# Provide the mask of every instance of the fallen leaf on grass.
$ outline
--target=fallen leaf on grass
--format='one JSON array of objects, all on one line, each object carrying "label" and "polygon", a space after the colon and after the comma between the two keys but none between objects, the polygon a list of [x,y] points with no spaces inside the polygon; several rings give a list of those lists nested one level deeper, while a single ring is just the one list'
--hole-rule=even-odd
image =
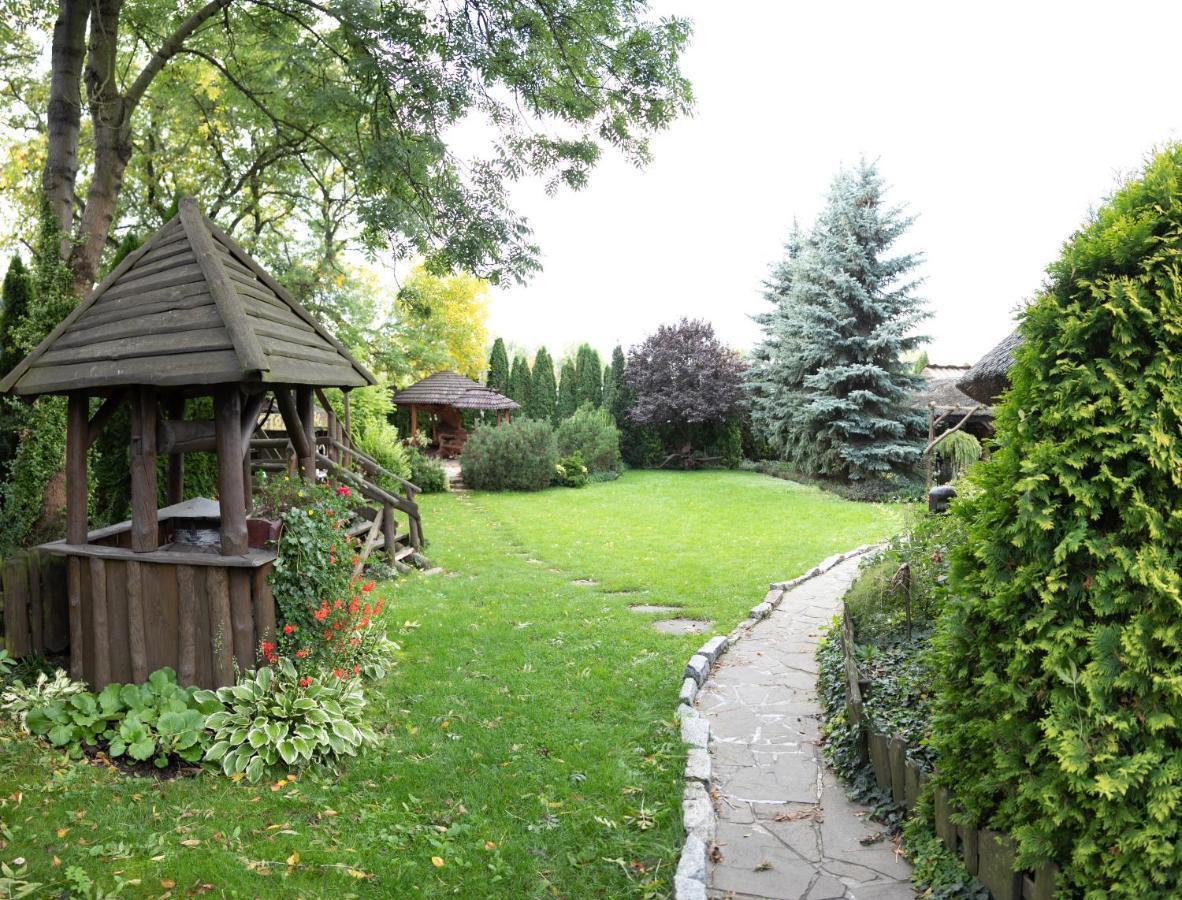
[{"label": "fallen leaf on grass", "polygon": [[442,868],[445,864],[443,859],[438,856],[434,856],[430,858],[432,863],[436,868]]},{"label": "fallen leaf on grass", "polygon": [[300,860],[300,855],[297,850],[292,853],[286,860],[288,866],[294,866],[298,864]]},{"label": "fallen leaf on grass", "polygon": [[176,886],[176,881],[173,879],[162,879],[160,883],[163,888],[170,890]]},{"label": "fallen leaf on grass", "polygon": [[491,851],[496,849],[496,843],[490,840],[485,842],[484,846],[487,851]]},{"label": "fallen leaf on grass", "polygon": [[201,840],[192,838],[180,841],[181,846],[190,847],[195,847],[201,844]]}]

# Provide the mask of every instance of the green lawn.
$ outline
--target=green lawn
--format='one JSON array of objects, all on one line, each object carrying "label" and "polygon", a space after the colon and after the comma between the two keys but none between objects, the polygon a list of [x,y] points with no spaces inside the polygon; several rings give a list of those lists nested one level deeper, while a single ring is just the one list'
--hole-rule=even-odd
[{"label": "green lawn", "polygon": [[659,635],[627,606],[641,602],[683,606],[686,614],[711,618],[724,633],[763,595],[769,581],[795,576],[829,554],[889,535],[900,526],[899,508],[850,503],[790,482],[739,472],[631,472],[614,482],[529,495],[483,494],[428,496],[423,503],[432,560],[447,572],[432,576],[415,575],[383,586],[398,627],[405,654],[397,670],[373,692],[371,711],[384,741],[337,775],[308,773],[285,787],[239,785],[214,775],[163,783],[121,777],[95,766],[72,764],[10,732],[0,733],[0,862],[26,857],[33,878],[61,892],[69,866],[79,866],[105,891],[131,879],[130,896],[211,890],[229,896],[323,896],[610,897],[667,895],[681,838],[679,799],[684,758],[673,719],[682,665],[702,637]]}]

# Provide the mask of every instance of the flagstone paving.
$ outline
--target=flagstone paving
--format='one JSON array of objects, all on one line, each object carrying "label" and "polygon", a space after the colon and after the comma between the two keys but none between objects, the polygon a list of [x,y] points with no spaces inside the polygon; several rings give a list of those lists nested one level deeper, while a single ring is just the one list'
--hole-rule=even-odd
[{"label": "flagstone paving", "polygon": [[858,556],[789,591],[778,608],[749,631],[723,658],[698,695],[698,709],[710,722],[710,752],[718,817],[715,841],[718,852],[707,876],[711,898],[799,900],[901,900],[914,897],[909,864],[899,855],[883,828],[867,819],[865,809],[849,801],[841,785],[824,765],[819,745],[820,707],[815,688],[817,669],[815,653],[820,631],[833,617],[858,570]]}]

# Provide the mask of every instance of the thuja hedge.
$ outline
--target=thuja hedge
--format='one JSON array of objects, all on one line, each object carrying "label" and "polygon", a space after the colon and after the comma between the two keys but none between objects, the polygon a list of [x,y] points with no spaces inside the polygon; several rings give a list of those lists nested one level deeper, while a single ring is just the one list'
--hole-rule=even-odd
[{"label": "thuja hedge", "polygon": [[934,744],[942,777],[975,820],[1011,833],[1019,844],[1022,863],[1058,862],[1065,896],[1176,897],[1182,889],[1182,339],[1182,149],[1175,147],[1154,158],[1140,179],[1126,184],[1065,247],[1061,259],[1050,267],[1047,289],[1026,313],[1010,391],[997,416],[998,448],[973,476],[981,490],[958,511],[969,522],[967,539],[953,558],[954,594],[937,636],[939,679]]}]

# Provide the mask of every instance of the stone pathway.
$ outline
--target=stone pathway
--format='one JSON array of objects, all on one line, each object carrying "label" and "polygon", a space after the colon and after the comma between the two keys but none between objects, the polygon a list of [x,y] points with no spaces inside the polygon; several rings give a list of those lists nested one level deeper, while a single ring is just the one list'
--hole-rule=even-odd
[{"label": "stone pathway", "polygon": [[715,841],[718,852],[707,876],[711,898],[776,898],[780,900],[904,900],[915,896],[909,880],[910,865],[900,857],[882,828],[866,818],[864,809],[850,802],[833,774],[825,768],[819,746],[820,709],[815,690],[817,667],[815,654],[820,628],[831,621],[856,574],[861,557],[855,557],[787,592],[780,606],[730,649],[698,695],[698,709],[710,722],[710,752],[718,817]]}]

